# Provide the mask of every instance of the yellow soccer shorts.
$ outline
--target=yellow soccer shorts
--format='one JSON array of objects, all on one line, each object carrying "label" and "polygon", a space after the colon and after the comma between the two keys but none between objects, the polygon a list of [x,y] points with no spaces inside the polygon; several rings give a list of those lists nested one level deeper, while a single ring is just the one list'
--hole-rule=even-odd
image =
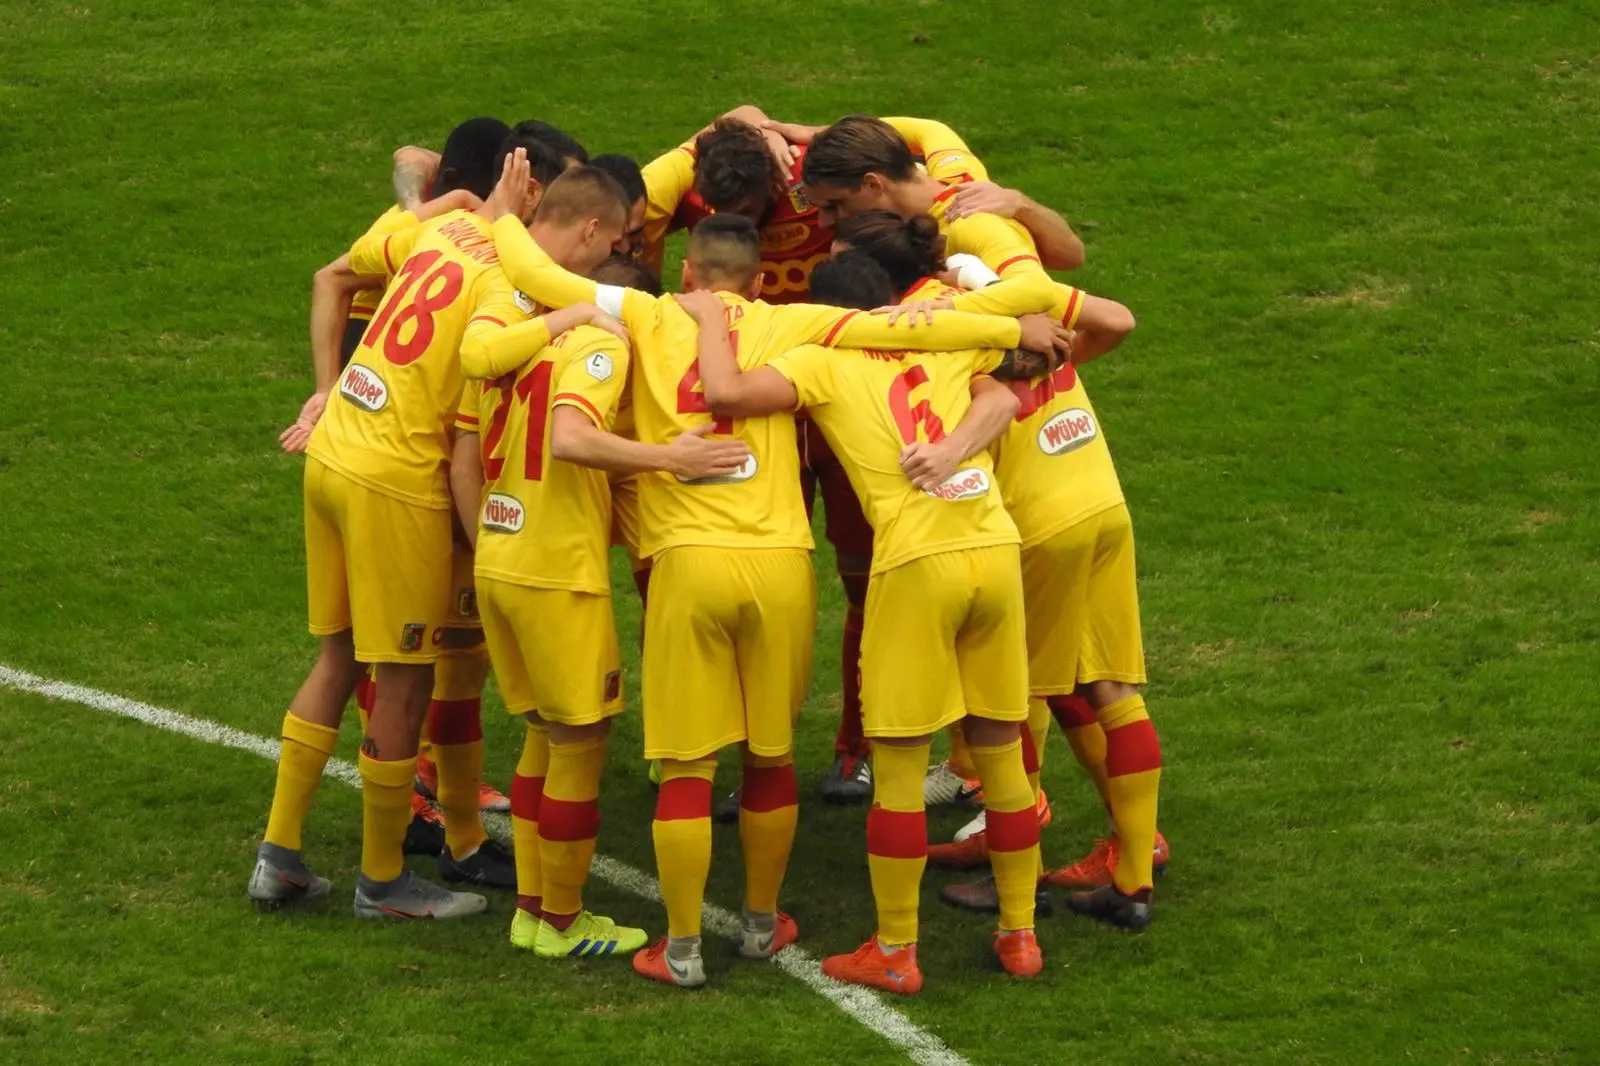
[{"label": "yellow soccer shorts", "polygon": [[321,637],[352,628],[357,660],[364,663],[425,663],[435,661],[440,650],[431,637],[449,612],[452,537],[450,511],[424,508],[374,491],[308,456],[306,461],[304,488],[309,630]]},{"label": "yellow soccer shorts", "polygon": [[615,477],[610,483],[612,502],[612,520],[611,543],[624,548],[628,554],[632,571],[636,573],[650,567],[650,560],[640,558],[640,517],[637,474]]},{"label": "yellow soccer shorts", "polygon": [[516,716],[537,710],[543,719],[571,726],[594,724],[623,711],[620,654],[610,596],[562,589],[535,588],[486,577],[477,578],[478,606],[490,658],[507,711]]},{"label": "yellow soccer shorts", "polygon": [[1138,599],[1132,520],[1125,504],[1119,504],[1082,520],[1022,552],[1022,563],[1031,694],[1039,696],[1070,694],[1078,684],[1102,680],[1144,685],[1146,677]]},{"label": "yellow soccer shorts", "polygon": [[1015,544],[944,552],[919,558],[871,576],[866,600],[861,659],[863,732],[868,737],[914,737],[933,733],[967,715],[1006,721],[1025,721],[1028,713],[1027,663],[1019,550]]},{"label": "yellow soccer shorts", "polygon": [[440,629],[435,631],[432,638],[435,644],[447,649],[474,646],[471,635],[481,629],[474,575],[474,556],[471,548],[458,542],[453,545],[451,564],[450,595],[448,609]]},{"label": "yellow soccer shorts", "polygon": [[757,756],[782,756],[792,752],[794,724],[809,682],[815,609],[815,589],[810,552],[802,549],[733,549],[718,547],[681,546],[667,549],[654,558],[646,615],[642,672],[645,758],[702,759],[731,744],[744,743]]}]

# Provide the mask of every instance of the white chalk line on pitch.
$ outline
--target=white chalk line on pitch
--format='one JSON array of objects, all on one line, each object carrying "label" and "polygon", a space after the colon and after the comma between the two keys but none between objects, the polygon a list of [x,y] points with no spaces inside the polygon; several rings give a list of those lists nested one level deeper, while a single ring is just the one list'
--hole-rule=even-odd
[{"label": "white chalk line on pitch", "polygon": [[[777,966],[878,1035],[902,1049],[908,1058],[921,1066],[972,1066],[966,1059],[914,1023],[875,992],[861,987],[837,984],[822,974],[817,960],[797,946],[790,946],[773,958]],[[276,762],[279,742],[214,722],[87,687],[49,679],[0,664],[0,686],[100,710],[212,744],[241,750]],[[625,863],[597,854],[593,860],[592,875],[651,902],[661,901],[657,879]],[[741,927],[740,917],[708,902],[702,911],[705,928],[724,937],[737,938]],[[361,787],[356,765],[332,757],[323,773],[351,787]],[[502,840],[510,840],[510,818],[504,815],[485,814],[486,825]]]}]

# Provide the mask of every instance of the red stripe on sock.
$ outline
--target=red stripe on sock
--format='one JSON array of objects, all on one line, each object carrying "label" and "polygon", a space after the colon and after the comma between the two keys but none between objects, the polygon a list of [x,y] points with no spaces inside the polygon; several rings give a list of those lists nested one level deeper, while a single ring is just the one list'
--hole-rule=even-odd
[{"label": "red stripe on sock", "polygon": [[537,822],[540,816],[545,781],[545,777],[530,777],[513,774],[510,796],[512,817]]},{"label": "red stripe on sock", "polygon": [[483,738],[481,722],[481,698],[474,697],[467,699],[431,701],[428,708],[428,723],[429,737],[434,744],[457,745],[480,742]]},{"label": "red stripe on sock", "polygon": [[542,898],[538,896],[525,895],[519,894],[516,901],[517,908],[526,912],[536,918],[541,917],[542,913]]},{"label": "red stripe on sock", "polygon": [[658,794],[654,820],[665,821],[710,818],[712,786],[710,781],[697,778],[674,778],[663,783]]},{"label": "red stripe on sock", "polygon": [[1160,769],[1162,765],[1160,746],[1152,721],[1145,719],[1106,732],[1106,771],[1109,778]]},{"label": "red stripe on sock", "polygon": [[797,804],[797,787],[793,764],[780,766],[745,766],[741,794],[741,808],[754,813],[764,813]]},{"label": "red stripe on sock", "polygon": [[1081,696],[1068,694],[1047,697],[1047,704],[1057,722],[1065,731],[1094,724],[1096,720],[1094,711],[1087,699]]},{"label": "red stripe on sock", "polygon": [[889,811],[874,805],[867,818],[867,838],[869,854],[887,858],[914,859],[925,858],[928,848],[926,815],[924,811],[908,812]]},{"label": "red stripe on sock", "polygon": [[547,794],[542,797],[539,811],[538,828],[541,839],[559,842],[573,842],[593,839],[597,836],[600,820],[597,800],[573,801],[557,799]]},{"label": "red stripe on sock", "polygon": [[1025,773],[1032,774],[1040,771],[1040,759],[1031,729],[1024,724],[1020,736],[1023,767]]},{"label": "red stripe on sock", "polygon": [[1019,811],[1001,812],[989,809],[986,814],[986,823],[989,848],[991,852],[1011,852],[1025,850],[1037,844],[1040,838],[1039,815],[1032,806]]}]

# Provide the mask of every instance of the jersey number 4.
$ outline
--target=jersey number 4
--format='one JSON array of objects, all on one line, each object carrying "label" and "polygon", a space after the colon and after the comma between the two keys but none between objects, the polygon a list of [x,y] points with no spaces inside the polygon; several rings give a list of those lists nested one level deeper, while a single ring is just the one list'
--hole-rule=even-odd
[{"label": "jersey number 4", "polygon": [[492,385],[500,391],[501,398],[492,415],[490,424],[482,440],[482,453],[485,480],[491,482],[499,479],[506,460],[504,455],[497,454],[514,401],[528,405],[526,441],[524,447],[524,479],[530,482],[542,481],[544,440],[554,364],[549,361],[541,361],[517,381],[512,374],[495,380]]},{"label": "jersey number 4", "polygon": [[[464,275],[462,265],[453,261],[446,261],[430,274],[426,274],[443,255],[436,250],[419,253],[406,260],[391,286],[391,291],[362,339],[363,346],[376,347],[381,336],[383,356],[391,363],[398,366],[408,365],[420,357],[432,341],[435,333],[434,315],[453,303],[462,290]],[[416,324],[409,339],[402,342],[399,336],[408,322]],[[418,286],[417,282],[425,273],[428,277]],[[406,303],[414,287],[416,292]]]},{"label": "jersey number 4", "polygon": [[[698,359],[689,366],[677,387],[677,412],[681,414],[710,413],[710,408],[701,389],[701,372]],[[731,417],[719,416],[713,418],[713,433],[720,435],[731,435],[734,431]],[[739,330],[729,330],[731,345],[736,358],[738,353]]]}]

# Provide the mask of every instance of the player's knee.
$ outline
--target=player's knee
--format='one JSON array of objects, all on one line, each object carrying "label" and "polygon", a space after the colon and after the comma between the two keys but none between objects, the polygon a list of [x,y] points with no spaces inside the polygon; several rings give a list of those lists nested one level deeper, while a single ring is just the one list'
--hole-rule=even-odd
[{"label": "player's knee", "polygon": [[743,765],[747,768],[773,768],[791,765],[793,761],[792,753],[774,756],[758,755],[745,749],[743,753]]},{"label": "player's knee", "polygon": [[609,733],[610,719],[604,719],[598,722],[576,725],[554,722],[549,722],[550,739],[552,743],[566,745],[580,744],[604,737]]},{"label": "player's knee", "polygon": [[473,629],[446,629],[442,630],[441,646],[443,650],[456,652],[477,650],[484,644],[484,636],[482,628]]},{"label": "player's knee", "polygon": [[1128,697],[1135,695],[1140,691],[1139,686],[1125,682],[1110,680],[1097,680],[1079,686],[1079,690],[1097,711]]},{"label": "player's knee", "polygon": [[911,748],[931,745],[934,734],[925,734],[914,737],[872,737],[873,747],[882,746],[893,748]]},{"label": "player's knee", "polygon": [[425,714],[433,690],[434,668],[433,663],[379,663],[376,668],[377,699],[374,713],[401,713],[420,721]]},{"label": "player's knee", "polygon": [[963,721],[963,732],[969,744],[974,747],[1000,747],[1019,740],[1023,723],[1015,721],[1006,721],[969,715]]}]

